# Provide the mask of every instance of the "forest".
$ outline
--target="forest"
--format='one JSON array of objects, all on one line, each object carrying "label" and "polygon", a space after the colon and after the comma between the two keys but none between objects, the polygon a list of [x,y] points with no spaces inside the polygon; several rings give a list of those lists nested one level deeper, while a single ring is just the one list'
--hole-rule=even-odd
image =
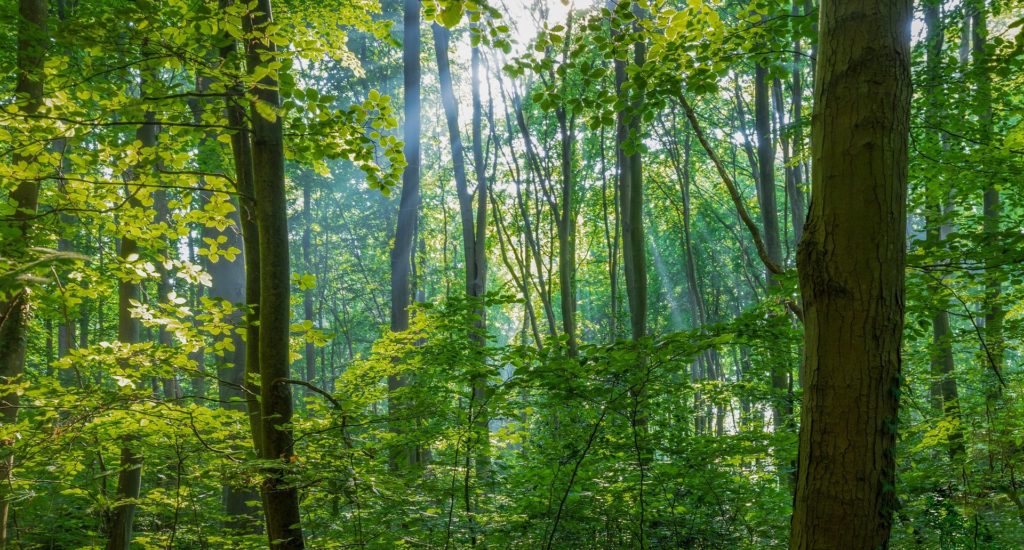
[{"label": "forest", "polygon": [[4,0],[0,10],[0,549],[331,549],[444,548],[599,549],[1016,549],[1024,539],[1024,0]]}]

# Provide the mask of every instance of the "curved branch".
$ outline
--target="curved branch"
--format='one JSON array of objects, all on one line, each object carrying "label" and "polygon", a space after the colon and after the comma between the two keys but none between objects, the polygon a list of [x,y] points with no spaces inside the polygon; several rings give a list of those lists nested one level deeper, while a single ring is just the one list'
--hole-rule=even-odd
[{"label": "curved branch", "polygon": [[700,143],[712,161],[727,188],[740,217],[750,232],[759,256],[769,272],[775,275],[782,275],[785,269],[769,257],[759,229],[747,211],[737,186],[728,173],[723,163],[709,143],[692,107],[681,92],[678,99]]}]

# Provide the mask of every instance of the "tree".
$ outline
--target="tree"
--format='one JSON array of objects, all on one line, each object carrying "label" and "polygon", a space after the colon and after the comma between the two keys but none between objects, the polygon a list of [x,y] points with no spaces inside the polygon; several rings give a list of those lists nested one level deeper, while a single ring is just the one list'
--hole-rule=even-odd
[{"label": "tree", "polygon": [[[225,96],[224,113],[229,126],[236,129],[230,136],[230,147],[234,173],[234,190],[239,196],[239,224],[243,247],[245,340],[247,344],[244,359],[243,387],[254,450],[258,455],[262,446],[261,428],[262,424],[259,398],[259,387],[254,382],[261,373],[260,350],[260,330],[259,319],[261,267],[253,175],[252,139],[243,102],[244,96],[240,81],[222,83],[230,92]],[[233,72],[236,78],[241,78],[244,67],[244,61],[238,51],[238,42],[225,31],[218,55]],[[222,12],[234,6],[234,0],[219,0],[219,8]]]},{"label": "tree", "polygon": [[[410,321],[409,307],[412,299],[411,275],[413,259],[413,243],[416,231],[420,201],[420,18],[421,0],[404,0],[403,31],[404,124],[403,129],[406,166],[402,175],[402,187],[393,247],[391,251],[391,331],[396,333],[408,330]],[[406,445],[393,453],[390,459],[392,468],[396,468],[401,464],[413,467],[421,462],[420,450],[414,445]],[[388,379],[390,406],[392,412],[400,411],[404,405],[396,393],[410,382],[405,376],[391,375]],[[402,433],[396,427],[395,433]],[[396,418],[393,422],[402,422]]]},{"label": "tree", "polygon": [[[486,327],[486,311],[484,302],[487,280],[487,252],[486,247],[488,190],[482,131],[482,106],[480,90],[480,76],[481,54],[478,44],[471,47],[472,140],[471,145],[476,184],[474,192],[470,192],[465,165],[464,150],[459,122],[458,107],[454,91],[448,54],[450,46],[450,30],[435,22],[432,27],[437,61],[441,97],[451,144],[453,171],[458,198],[465,264],[465,294],[473,303],[476,320],[469,336],[475,346],[482,348],[485,343]],[[486,376],[478,375],[471,381],[473,402],[471,414],[476,425],[475,443],[478,475],[487,478],[489,467],[489,420],[486,412],[487,392]]]},{"label": "tree", "polygon": [[[46,0],[20,0],[18,6],[18,28],[16,60],[17,80],[15,91],[17,95],[17,111],[26,118],[36,113],[42,105],[45,79],[44,64],[45,60],[48,4]],[[16,383],[25,370],[26,332],[30,319],[30,290],[24,285],[17,285],[11,291],[0,294],[0,385]],[[3,233],[3,244],[0,255],[25,262],[33,218],[37,209],[39,187],[35,172],[42,171],[35,164],[34,154],[16,153],[13,159],[15,166],[22,163],[29,168],[25,172],[26,179],[19,182],[9,198],[15,209],[12,218],[0,228]],[[0,465],[0,482],[6,486],[0,493],[0,547],[6,547],[8,539],[8,521],[10,502],[6,490],[14,465],[14,456],[9,454]],[[6,426],[17,422],[20,396],[17,391],[0,394],[0,416]]]},{"label": "tree", "polygon": [[895,506],[895,446],[901,375],[901,335],[903,330],[907,160],[910,90],[910,23],[912,2],[905,0],[890,2],[825,0],[821,6],[812,142],[813,153],[811,210],[798,253],[798,266],[804,310],[806,378],[800,437],[798,472],[790,541],[790,548],[886,548]]},{"label": "tree", "polygon": [[[131,545],[137,500],[141,494],[143,458],[134,434],[124,436],[121,452],[116,493],[118,501],[111,512],[107,550],[127,550]],[[130,346],[141,342],[141,327],[138,318],[133,316],[132,310],[142,302],[142,283],[127,273],[118,283],[117,336],[120,343]],[[129,206],[136,208],[142,206],[136,195],[142,190],[133,184],[145,178],[146,173],[154,168],[150,163],[155,158],[159,128],[154,115],[150,110],[144,114],[144,123],[136,130],[136,139],[141,145],[140,157],[145,161],[136,165],[126,178],[125,192]],[[128,267],[140,261],[140,248],[136,238],[127,231],[120,239],[119,258]],[[146,79],[140,79],[140,90],[145,90],[147,83]],[[136,368],[127,361],[125,368]]]},{"label": "tree", "polygon": [[263,73],[262,78],[258,78],[250,112],[255,220],[259,235],[260,265],[259,335],[261,424],[260,429],[260,457],[270,463],[265,469],[262,492],[267,534],[272,548],[289,549],[305,548],[300,522],[298,489],[285,479],[287,465],[295,461],[291,423],[293,406],[289,372],[290,290],[291,280],[285,186],[285,164],[283,134],[278,85],[282,69],[273,68],[273,63],[277,56],[271,26],[273,22],[270,0],[258,0],[248,22],[247,67],[250,77]]}]

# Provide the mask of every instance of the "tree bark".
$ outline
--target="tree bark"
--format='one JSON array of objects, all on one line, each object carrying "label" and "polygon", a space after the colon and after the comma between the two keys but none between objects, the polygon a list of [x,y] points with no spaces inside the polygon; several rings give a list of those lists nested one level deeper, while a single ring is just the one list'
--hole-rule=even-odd
[{"label": "tree bark", "polygon": [[854,549],[887,548],[895,506],[895,439],[900,387],[901,335],[903,326],[907,164],[910,88],[909,53],[912,4],[910,0],[824,0],[821,5],[819,49],[812,134],[813,162],[811,208],[798,254],[798,268],[804,308],[806,381],[800,437],[798,474],[790,539],[791,549]]},{"label": "tree bark", "polygon": [[[133,531],[133,524],[136,507],[134,500],[139,498],[141,490],[143,458],[138,448],[137,438],[129,434],[122,441],[116,496],[117,503],[112,510],[107,550],[126,550],[130,548]],[[132,302],[142,302],[142,283],[121,279],[118,284],[118,341],[130,345],[139,343],[141,339],[140,321],[131,316]],[[152,150],[156,147],[158,127],[153,112],[146,112],[145,123],[136,130],[136,138],[150,154],[155,154]],[[122,237],[119,253],[122,262],[138,262],[139,250],[137,242],[130,237]],[[125,193],[130,196],[135,192],[131,188],[131,180],[138,180],[146,166],[140,163],[128,175]],[[128,201],[129,206],[137,208],[141,205],[137,199],[133,198]],[[139,89],[144,88],[146,82],[142,81]]]},{"label": "tree bark", "polygon": [[[45,78],[43,67],[45,58],[48,4],[46,0],[20,0],[16,56],[17,74],[16,93],[22,115],[33,115],[42,104]],[[15,381],[24,372],[27,328],[30,318],[29,290],[22,287],[0,302],[0,384],[7,384]],[[37,209],[39,186],[34,178],[28,177],[18,185],[10,195],[10,201],[15,207],[12,223],[14,232],[3,244],[0,254],[12,259],[24,259],[31,237],[31,220]],[[8,540],[8,517],[10,510],[9,482],[14,464],[14,458],[12,453],[0,465],[0,548],[5,548]],[[15,423],[18,416],[20,397],[14,392],[0,394],[0,419],[6,426]],[[34,156],[15,154],[12,159],[14,166],[23,162],[30,166],[36,165]]]},{"label": "tree bark", "polygon": [[[391,332],[403,332],[409,328],[410,317],[409,308],[411,300],[411,275],[413,256],[413,243],[417,225],[420,202],[420,153],[421,125],[420,86],[421,73],[420,64],[420,0],[404,0],[403,68],[404,86],[404,153],[407,164],[402,175],[402,187],[393,248],[391,252]],[[393,451],[389,459],[392,468],[397,468],[400,463],[410,467],[421,463],[420,451],[414,446],[408,445]],[[394,394],[409,383],[406,377],[388,376],[389,408],[393,415],[404,406]],[[396,424],[391,430],[399,434],[402,430]]]},{"label": "tree bark", "polygon": [[[617,149],[620,167],[619,180],[619,217],[622,221],[622,249],[627,298],[630,314],[632,339],[636,341],[646,336],[647,298],[646,258],[643,222],[643,168],[639,145],[641,99],[635,99],[629,107],[630,112],[620,112],[617,128]],[[616,59],[615,66],[616,90],[621,89],[626,80],[626,62]],[[638,41],[634,46],[634,62],[638,67],[644,63],[645,45]],[[628,141],[633,142],[627,151]]]},{"label": "tree bark", "polygon": [[[964,453],[963,434],[960,425],[960,412],[957,383],[954,373],[955,366],[949,316],[944,303],[933,303],[932,308],[932,346],[930,368],[932,377],[931,398],[934,411],[945,418],[951,425],[947,445],[950,458],[955,460]],[[937,2],[925,2],[923,8],[926,31],[925,43],[926,57],[924,95],[925,99],[924,114],[927,129],[921,146],[929,151],[928,155],[938,154],[943,147],[941,133],[932,129],[940,127],[939,117],[944,90],[941,63],[945,29],[941,19],[940,8]],[[939,178],[930,177],[926,183],[926,194],[927,200],[925,215],[928,241],[937,246],[945,237],[943,227],[944,201],[942,197],[946,194],[946,186]],[[942,296],[942,279],[938,278],[930,283],[932,296]]]},{"label": "tree bark", "polygon": [[[302,210],[303,228],[301,248],[304,269],[307,274],[315,274],[316,269],[313,264],[311,252],[312,230],[311,204],[312,196],[312,173],[306,173],[303,184],[303,205]],[[315,347],[312,341],[306,341],[304,348],[304,358],[305,368],[304,377],[305,381],[311,384],[316,384],[316,364]],[[313,288],[308,288],[303,291],[303,320],[313,324],[314,309],[313,304]],[[310,396],[313,391],[306,387],[303,395]]]},{"label": "tree bark", "polygon": [[[253,381],[260,376],[260,356],[259,351],[260,331],[259,322],[260,286],[260,255],[253,180],[252,142],[245,110],[240,102],[243,91],[238,83],[229,86],[230,93],[225,99],[225,113],[228,125],[239,130],[231,134],[230,141],[235,174],[235,189],[239,196],[239,220],[242,242],[244,274],[244,295],[246,342],[243,383],[250,428],[256,453],[261,449],[261,414],[259,400],[259,385]],[[225,31],[219,54],[225,64],[237,70],[243,64],[238,55],[237,43]],[[222,10],[233,4],[235,0],[219,0],[219,5]]]},{"label": "tree bark", "polygon": [[[455,183],[459,202],[465,264],[465,294],[473,302],[476,319],[470,338],[474,347],[481,350],[485,344],[486,316],[483,300],[486,289],[487,264],[486,251],[486,221],[488,189],[482,139],[482,109],[479,74],[481,61],[480,49],[474,45],[471,49],[472,151],[476,182],[476,205],[470,192],[465,166],[463,145],[448,55],[450,44],[450,31],[435,23],[432,27],[438,66],[441,97],[451,143]],[[475,451],[478,479],[485,479],[489,474],[489,418],[484,405],[487,401],[487,386],[485,377],[476,377],[471,381],[475,410],[471,411],[475,427]]]},{"label": "tree bark", "polygon": [[[764,237],[765,248],[768,256],[776,265],[782,266],[783,262],[779,228],[775,181],[775,146],[772,139],[771,126],[772,117],[768,67],[760,63],[755,66],[754,90],[755,100],[755,131],[758,161],[757,194]],[[770,376],[771,385],[774,396],[772,416],[773,426],[776,432],[782,432],[792,414],[792,406],[788,394],[789,385],[788,374],[780,361],[774,360]],[[777,288],[780,284],[770,269],[766,269],[765,277],[768,288]]]},{"label": "tree bark", "polygon": [[[1001,391],[1001,383],[1005,351],[1003,328],[1005,313],[1001,300],[1002,288],[997,269],[986,268],[986,285],[983,305],[984,309],[986,349],[984,355],[991,364],[986,371],[993,373],[998,380],[988,379],[987,384],[987,407],[992,408]],[[978,141],[988,147],[992,138],[992,87],[986,43],[988,36],[985,1],[979,0],[972,5],[971,20],[971,60],[974,65],[976,104],[981,114],[979,122]],[[1001,205],[1000,191],[995,183],[990,182],[983,193],[983,230],[990,241],[995,242],[1000,231]]]},{"label": "tree bark", "polygon": [[[250,111],[255,214],[260,254],[259,356],[260,362],[261,458],[271,462],[265,469],[262,490],[266,526],[270,547],[276,549],[305,548],[300,522],[298,489],[284,480],[285,470],[294,457],[291,423],[293,406],[290,377],[289,342],[290,320],[290,265],[282,119],[276,111],[280,106],[277,70],[270,70],[259,82]],[[257,0],[255,9],[248,17],[247,69],[250,75],[276,57],[276,45],[267,37],[262,36],[273,22],[271,0]],[[263,103],[275,111],[270,120],[261,114],[255,102]]]}]

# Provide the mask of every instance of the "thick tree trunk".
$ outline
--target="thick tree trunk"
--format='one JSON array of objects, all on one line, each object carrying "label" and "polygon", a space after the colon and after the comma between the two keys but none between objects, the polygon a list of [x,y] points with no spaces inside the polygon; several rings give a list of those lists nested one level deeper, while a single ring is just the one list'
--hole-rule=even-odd
[{"label": "thick tree trunk", "polygon": [[[262,490],[267,533],[271,548],[280,549],[304,548],[304,541],[300,523],[298,490],[284,481],[285,466],[293,460],[293,439],[290,424],[293,411],[291,387],[287,381],[290,377],[289,342],[290,320],[290,266],[282,120],[276,113],[267,119],[254,104],[250,110],[255,217],[259,238],[260,262],[259,353],[260,359],[261,459],[279,462],[266,466]],[[247,69],[251,75],[275,57],[276,48],[273,42],[255,37],[250,39],[247,50]],[[277,71],[271,71],[259,81],[255,100],[277,110],[280,105]],[[272,22],[271,0],[258,0],[249,20],[249,32],[263,33]]]},{"label": "thick tree trunk", "polygon": [[[42,103],[44,79],[43,69],[46,39],[46,20],[48,8],[47,0],[20,0],[16,59],[17,67],[17,81],[15,90],[22,115],[30,115],[36,112]],[[21,289],[0,303],[0,384],[12,383],[25,371],[26,331],[30,317],[29,290]],[[30,242],[31,218],[36,214],[39,186],[35,179],[29,177],[19,184],[10,195],[10,202],[16,207],[11,224],[15,233],[4,240],[0,255],[13,259],[23,259]],[[5,548],[8,540],[8,516],[10,511],[9,482],[14,464],[13,454],[4,459],[0,467],[0,548]],[[15,392],[0,394],[0,419],[6,426],[17,421],[20,398]],[[35,158],[15,153],[12,159],[14,166],[22,162],[35,166]]]},{"label": "thick tree trunk", "polygon": [[813,162],[811,210],[798,253],[799,278],[804,307],[806,379],[800,438],[798,471],[790,545],[791,549],[858,549],[887,547],[896,503],[894,458],[900,383],[900,346],[903,326],[907,160],[910,91],[909,52],[912,4],[910,0],[824,0],[821,5],[819,50],[812,136]]}]

